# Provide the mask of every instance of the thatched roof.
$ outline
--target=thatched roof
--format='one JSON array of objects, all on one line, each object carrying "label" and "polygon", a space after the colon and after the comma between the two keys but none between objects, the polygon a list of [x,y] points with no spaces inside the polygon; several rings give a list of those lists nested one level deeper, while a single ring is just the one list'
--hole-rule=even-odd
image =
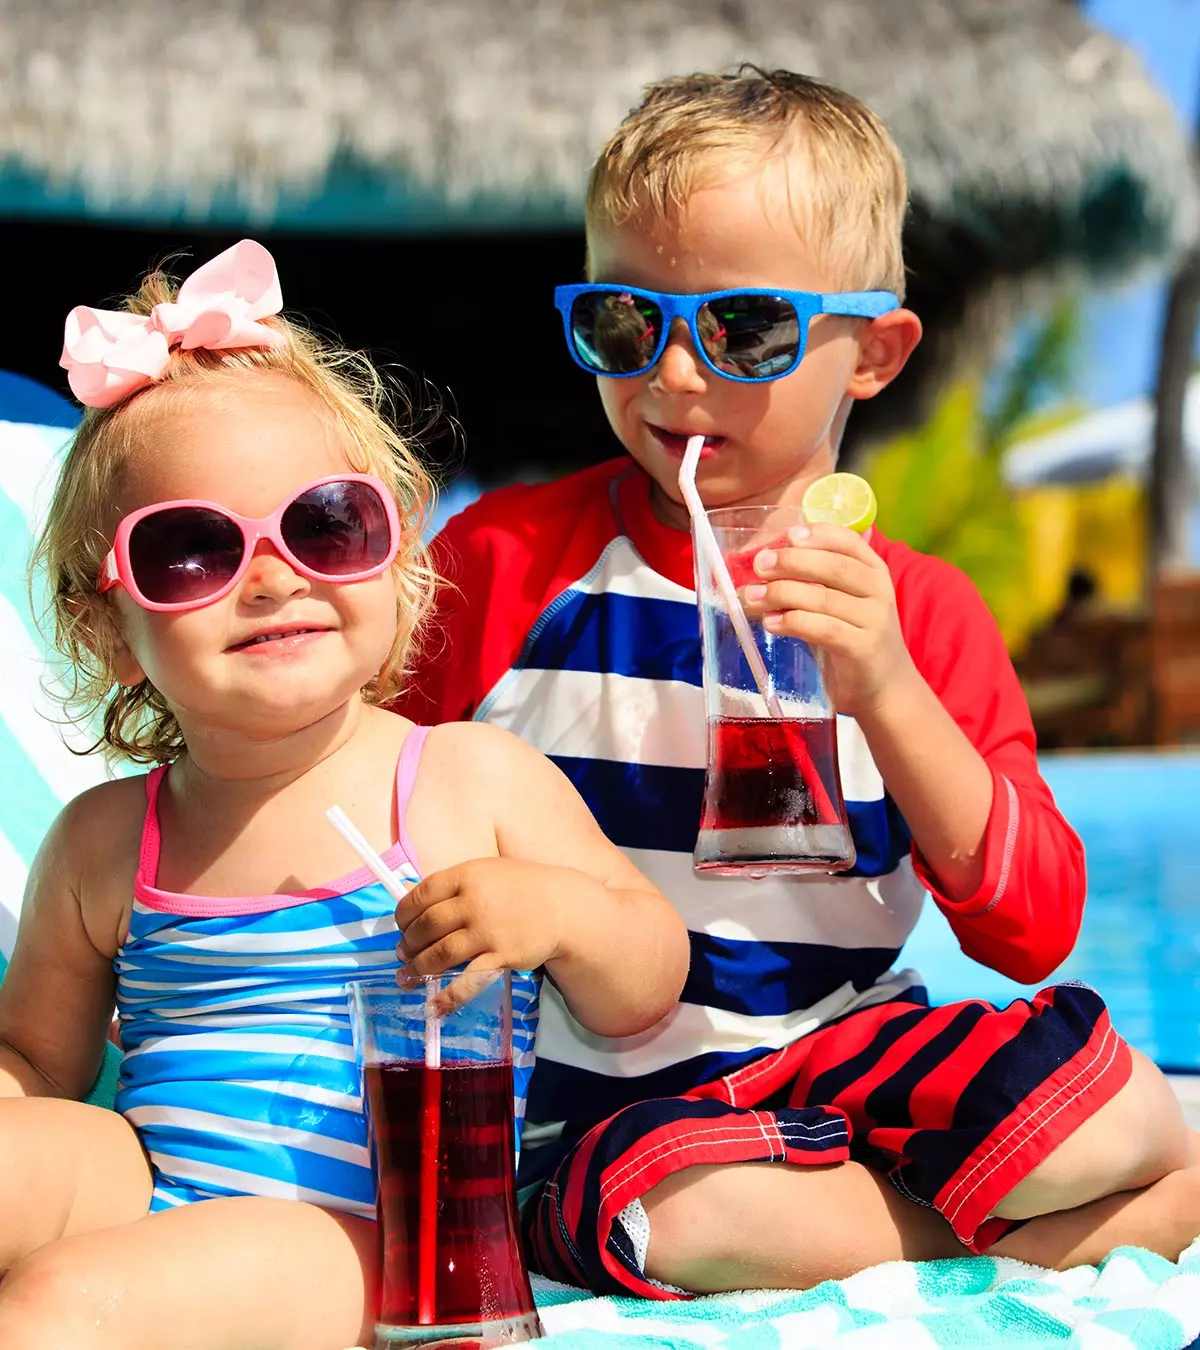
[{"label": "thatched roof", "polygon": [[[582,253],[573,237],[561,258],[563,232],[578,229],[585,172],[597,148],[651,80],[664,74],[733,68],[744,61],[819,75],[862,95],[889,123],[909,163],[914,203],[906,238],[910,301],[925,320],[926,337],[900,382],[857,410],[850,432],[860,441],[915,421],[955,370],[984,363],[1001,341],[1017,302],[1074,269],[1090,277],[1125,274],[1131,265],[1168,256],[1197,233],[1197,189],[1182,125],[1131,51],[1089,24],[1070,0],[69,0],[0,0],[0,214],[97,218],[163,225],[425,232],[408,257],[434,256],[449,231],[558,230],[543,269],[523,278],[545,291],[577,270]],[[501,394],[491,389],[472,431],[473,454],[491,438],[509,460],[528,429],[528,409],[515,409],[507,432]],[[539,401],[555,438],[573,423],[549,391]],[[590,457],[611,452],[611,439],[596,416]],[[442,277],[452,286],[456,263],[441,259]],[[510,242],[501,265],[512,268],[518,249]],[[335,308],[339,326],[349,322],[344,298]]]},{"label": "thatched roof", "polygon": [[944,228],[965,227],[985,252],[1004,251],[1008,216],[1037,238],[1023,266],[1068,253],[1101,265],[1163,250],[1194,232],[1198,215],[1183,135],[1176,119],[1131,52],[1089,25],[1069,0],[297,0],[0,0],[0,208],[227,221],[261,219],[392,228],[568,223],[578,220],[582,177],[597,147],[651,79],[665,73],[731,68],[742,60],[818,74],[863,95],[892,127],[907,157],[918,214]]}]

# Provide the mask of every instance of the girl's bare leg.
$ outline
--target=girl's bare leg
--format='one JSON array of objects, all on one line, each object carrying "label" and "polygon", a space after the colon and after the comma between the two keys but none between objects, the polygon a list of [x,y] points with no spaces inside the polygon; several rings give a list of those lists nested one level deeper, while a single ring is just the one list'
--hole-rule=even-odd
[{"label": "girl's bare leg", "polygon": [[295,1201],[240,1197],[208,1200],[157,1213],[120,1227],[67,1237],[40,1250],[15,1268],[0,1289],[0,1345],[6,1350],[246,1350],[337,1350],[371,1343],[377,1262],[375,1224]]},{"label": "girl's bare leg", "polygon": [[150,1166],[131,1126],[117,1113],[70,1100],[46,1098],[13,1098],[0,1101],[0,1277],[27,1255],[64,1236],[133,1221],[147,1214],[152,1187]]}]

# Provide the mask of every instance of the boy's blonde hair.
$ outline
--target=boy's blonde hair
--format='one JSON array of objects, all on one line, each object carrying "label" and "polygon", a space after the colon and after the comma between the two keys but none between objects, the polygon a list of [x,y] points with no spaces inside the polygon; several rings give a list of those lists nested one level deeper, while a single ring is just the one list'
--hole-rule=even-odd
[{"label": "boy's blonde hair", "polygon": [[[141,763],[166,762],[185,749],[179,725],[160,693],[146,679],[133,688],[116,685],[112,659],[118,632],[110,603],[96,592],[97,576],[111,544],[113,510],[127,462],[144,447],[146,422],[162,413],[165,400],[261,374],[289,378],[313,395],[322,415],[341,433],[352,470],[377,475],[393,489],[401,522],[400,545],[393,566],[398,596],[396,634],[383,667],[362,691],[369,702],[380,703],[399,693],[418,631],[431,601],[435,579],[421,535],[436,493],[431,478],[393,422],[394,391],[365,355],[344,350],[280,315],[262,320],[285,339],[265,349],[173,351],[161,379],[110,409],[87,408],[64,461],[31,564],[31,586],[44,574],[50,592],[39,622],[66,665],[64,685],[54,692],[71,722],[91,725],[102,712],[102,730],[94,748]],[[147,316],[157,304],[176,299],[177,283],[156,269],[125,302],[126,311]]]},{"label": "boy's blonde hair", "polygon": [[884,125],[862,102],[834,86],[784,71],[765,72],[745,65],[736,75],[697,74],[661,80],[646,87],[641,104],[630,113],[599,154],[587,181],[586,216],[589,232],[596,226],[623,224],[644,212],[666,219],[685,205],[694,190],[709,183],[720,166],[782,152],[800,174],[789,196],[789,206],[798,229],[830,269],[840,287],[850,290],[887,289],[903,299],[905,288],[901,235],[907,200],[907,182],[902,156]]}]

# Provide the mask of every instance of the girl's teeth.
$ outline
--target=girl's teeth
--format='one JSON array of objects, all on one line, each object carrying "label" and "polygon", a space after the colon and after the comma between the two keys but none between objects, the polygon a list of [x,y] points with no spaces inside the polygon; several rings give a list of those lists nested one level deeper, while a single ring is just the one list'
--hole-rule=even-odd
[{"label": "girl's teeth", "polygon": [[249,645],[254,645],[274,640],[278,640],[289,637],[301,635],[308,630],[291,630],[283,633],[263,635],[251,639]]}]

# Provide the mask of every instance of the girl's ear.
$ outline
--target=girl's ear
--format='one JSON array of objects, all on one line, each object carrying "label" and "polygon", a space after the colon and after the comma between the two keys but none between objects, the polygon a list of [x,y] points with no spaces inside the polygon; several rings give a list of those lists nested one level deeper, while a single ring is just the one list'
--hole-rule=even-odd
[{"label": "girl's ear", "polygon": [[65,602],[76,620],[78,637],[111,674],[115,682],[123,686],[131,687],[141,684],[145,678],[145,673],[124,638],[113,607],[98,597],[87,600],[72,599]]}]

